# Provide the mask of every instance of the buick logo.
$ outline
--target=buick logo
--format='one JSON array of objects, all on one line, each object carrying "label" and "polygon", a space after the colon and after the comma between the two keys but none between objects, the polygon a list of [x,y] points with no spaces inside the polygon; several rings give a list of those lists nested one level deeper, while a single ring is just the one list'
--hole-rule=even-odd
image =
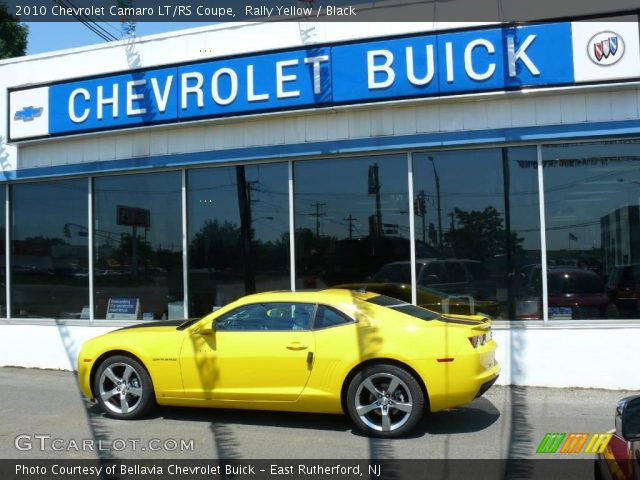
[{"label": "buick logo", "polygon": [[621,36],[614,32],[608,31],[604,31],[593,36],[588,43],[587,50],[588,55],[592,62],[601,66],[607,66],[615,64],[623,57],[625,50],[625,45]]}]

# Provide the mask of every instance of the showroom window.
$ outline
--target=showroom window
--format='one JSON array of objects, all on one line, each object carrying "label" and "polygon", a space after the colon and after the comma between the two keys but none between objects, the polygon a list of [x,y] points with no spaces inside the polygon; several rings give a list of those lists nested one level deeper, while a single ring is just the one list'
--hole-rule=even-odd
[{"label": "showroom window", "polygon": [[366,286],[370,290],[411,300],[410,275],[395,283],[388,276],[397,275],[396,270],[405,272],[410,264],[410,245],[407,154],[340,159],[327,159],[295,162],[294,167],[294,186],[296,257],[296,286],[301,289],[345,285],[352,287]]},{"label": "showroom window", "polygon": [[246,165],[189,170],[187,179],[188,213],[189,313],[193,316],[202,316],[244,295],[261,291],[290,289],[288,182],[288,167],[286,163]]},{"label": "showroom window", "polygon": [[22,318],[89,319],[88,223],[88,179],[70,180],[42,183],[15,184],[11,186],[12,217],[11,222],[11,292],[12,318]]},{"label": "showroom window", "polygon": [[460,314],[483,313],[498,319],[541,319],[541,292],[539,288],[540,240],[537,156],[535,147],[520,147],[421,153],[413,155],[417,304],[435,311]]},{"label": "showroom window", "polygon": [[639,318],[640,283],[640,143],[637,139],[625,141],[551,145],[542,147],[545,199],[549,320],[569,319]]},{"label": "showroom window", "polygon": [[94,277],[95,319],[184,319],[183,296],[182,248],[182,183],[181,172],[161,172],[157,173],[99,177],[94,179],[93,197],[94,203]]}]

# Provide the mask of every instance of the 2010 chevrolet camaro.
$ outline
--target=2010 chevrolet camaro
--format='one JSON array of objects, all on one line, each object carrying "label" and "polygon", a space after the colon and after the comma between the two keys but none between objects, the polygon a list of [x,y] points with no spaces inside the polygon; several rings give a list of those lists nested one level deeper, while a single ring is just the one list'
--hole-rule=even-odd
[{"label": "2010 chevrolet camaro", "polygon": [[419,422],[425,412],[442,410],[469,402],[486,391],[496,381],[500,368],[494,356],[496,345],[491,334],[491,323],[486,317],[443,315],[388,297],[368,292],[334,289],[314,292],[269,292],[244,297],[200,319],[177,322],[160,322],[123,328],[89,340],[82,347],[78,360],[78,380],[85,395],[97,401],[106,414],[123,420],[145,415],[154,404],[330,413],[347,413],[359,429],[371,435],[394,437],[405,434]]}]

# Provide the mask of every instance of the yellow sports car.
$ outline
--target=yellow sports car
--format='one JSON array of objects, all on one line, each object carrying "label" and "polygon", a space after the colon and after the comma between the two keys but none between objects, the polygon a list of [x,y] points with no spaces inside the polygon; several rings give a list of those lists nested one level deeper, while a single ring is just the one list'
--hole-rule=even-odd
[{"label": "yellow sports car", "polygon": [[78,377],[83,394],[98,402],[107,415],[122,419],[136,418],[146,413],[154,404],[330,413],[347,413],[358,428],[368,434],[385,437],[401,436],[416,426],[426,411],[436,411],[464,404],[483,394],[496,381],[500,368],[494,356],[496,345],[492,338],[490,320],[480,316],[442,315],[383,295],[338,289],[310,292],[269,292],[244,297],[200,319],[177,322],[159,322],[120,329],[85,342],[78,357]]}]

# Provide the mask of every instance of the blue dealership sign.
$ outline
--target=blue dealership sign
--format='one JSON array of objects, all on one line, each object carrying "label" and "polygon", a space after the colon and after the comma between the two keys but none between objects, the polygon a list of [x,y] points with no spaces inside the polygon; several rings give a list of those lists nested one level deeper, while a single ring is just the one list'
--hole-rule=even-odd
[{"label": "blue dealership sign", "polygon": [[568,84],[574,81],[570,23],[560,23],[512,28],[499,28],[438,34],[341,46],[332,49],[332,60],[334,101],[342,103],[406,97],[415,97],[499,90],[517,87]]},{"label": "blue dealership sign", "polygon": [[[18,139],[149,125],[281,110],[458,94],[467,94],[531,87],[571,84],[575,82],[571,22],[495,27],[472,30],[411,35],[400,38],[382,39],[330,46],[322,46],[215,60],[63,82],[33,89],[33,96],[48,101],[48,105],[35,105],[40,99],[28,105],[13,105],[13,94],[22,103],[30,101],[27,88],[12,92],[12,109],[19,118],[11,123],[11,138]],[[18,115],[25,107],[49,109],[48,115],[30,118],[29,122]],[[40,121],[48,123],[40,126],[35,124]]]},{"label": "blue dealership sign", "polygon": [[177,104],[178,80],[175,68],[165,68],[72,82],[52,85],[49,92],[50,124],[50,134],[56,134],[87,130],[99,130],[120,127],[130,127],[166,121],[174,121],[177,117]]},{"label": "blue dealership sign", "polygon": [[319,105],[332,102],[332,94],[329,68],[330,48],[317,48],[308,50],[299,50],[291,52],[227,59],[179,67],[176,73],[181,80],[178,118],[183,119],[228,115],[269,110]]}]

